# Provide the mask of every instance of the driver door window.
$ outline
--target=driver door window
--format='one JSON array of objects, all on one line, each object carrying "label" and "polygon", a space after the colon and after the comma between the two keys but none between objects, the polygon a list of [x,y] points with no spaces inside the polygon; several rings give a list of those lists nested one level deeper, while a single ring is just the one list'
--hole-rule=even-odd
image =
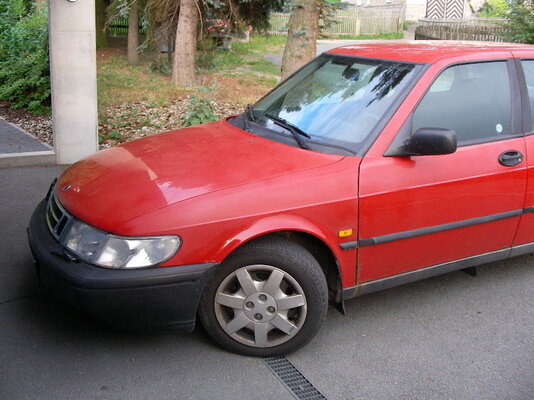
[{"label": "driver door window", "polygon": [[441,73],[426,93],[413,115],[413,126],[412,133],[421,128],[440,128],[451,129],[455,131],[459,145],[465,145],[498,139],[511,134],[511,104],[510,83],[507,65],[505,61],[458,65],[450,67]]}]

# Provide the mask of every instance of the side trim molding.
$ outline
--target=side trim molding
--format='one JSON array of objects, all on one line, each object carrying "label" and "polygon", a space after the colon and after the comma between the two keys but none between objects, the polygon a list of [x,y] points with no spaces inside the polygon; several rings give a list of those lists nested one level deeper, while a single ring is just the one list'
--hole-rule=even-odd
[{"label": "side trim molding", "polygon": [[343,300],[344,300],[383,290],[424,279],[450,272],[506,259],[534,252],[534,242],[517,246],[462,259],[436,265],[404,273],[397,275],[359,284],[349,288],[343,289]]},{"label": "side trim molding", "polygon": [[341,243],[339,245],[342,250],[347,250],[354,249],[358,247],[358,241],[351,241],[347,242]]},{"label": "side trim molding", "polygon": [[401,232],[379,236],[371,238],[359,240],[358,243],[359,247],[363,247],[373,245],[386,243],[398,240],[411,238],[424,235],[446,231],[466,227],[484,223],[492,222],[517,216],[523,214],[523,209],[519,209],[492,215],[464,220],[455,222],[438,225]]},{"label": "side trim molding", "polygon": [[405,239],[456,229],[467,227],[479,224],[487,223],[518,216],[528,213],[534,213],[534,207],[527,207],[529,208],[514,210],[496,214],[459,221],[411,230],[373,237],[365,239],[361,239],[357,241],[345,242],[339,245],[342,250],[350,250],[355,248],[387,243],[394,241]]}]

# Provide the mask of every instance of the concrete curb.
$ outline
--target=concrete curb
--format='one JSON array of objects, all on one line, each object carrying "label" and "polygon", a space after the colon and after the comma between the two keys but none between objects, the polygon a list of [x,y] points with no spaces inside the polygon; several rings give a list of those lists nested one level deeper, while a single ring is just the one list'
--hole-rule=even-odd
[{"label": "concrete curb", "polygon": [[56,156],[54,150],[50,150],[46,151],[29,152],[19,153],[12,153],[0,154],[0,168],[24,167],[31,166],[43,166],[56,165]]}]

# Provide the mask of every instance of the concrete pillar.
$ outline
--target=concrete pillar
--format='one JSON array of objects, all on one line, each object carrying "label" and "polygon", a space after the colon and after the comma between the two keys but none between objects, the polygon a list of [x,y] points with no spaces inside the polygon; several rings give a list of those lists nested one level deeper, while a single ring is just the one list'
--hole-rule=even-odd
[{"label": "concrete pillar", "polygon": [[66,0],[49,0],[50,71],[51,75],[52,101],[52,119],[54,138],[54,146],[57,164],[69,164],[77,161],[97,151],[98,147],[98,125],[97,102],[96,69],[95,1],[96,0],[79,0],[74,2]]}]

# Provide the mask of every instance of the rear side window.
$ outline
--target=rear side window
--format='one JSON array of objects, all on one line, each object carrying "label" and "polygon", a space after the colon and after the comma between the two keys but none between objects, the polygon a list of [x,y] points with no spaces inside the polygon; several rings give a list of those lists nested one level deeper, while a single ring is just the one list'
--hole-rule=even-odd
[{"label": "rear side window", "polygon": [[[505,61],[477,63],[453,66],[442,72],[432,85],[421,101],[413,115],[413,132],[421,128],[440,128],[451,129],[456,132],[458,143],[466,145],[504,136],[511,134],[511,100],[510,85],[507,65]],[[531,79],[534,85],[534,74]]]},{"label": "rear side window", "polygon": [[534,131],[534,60],[526,60],[521,62],[522,64],[525,76],[527,87],[527,91],[529,99],[530,104],[531,126],[531,131]]}]

